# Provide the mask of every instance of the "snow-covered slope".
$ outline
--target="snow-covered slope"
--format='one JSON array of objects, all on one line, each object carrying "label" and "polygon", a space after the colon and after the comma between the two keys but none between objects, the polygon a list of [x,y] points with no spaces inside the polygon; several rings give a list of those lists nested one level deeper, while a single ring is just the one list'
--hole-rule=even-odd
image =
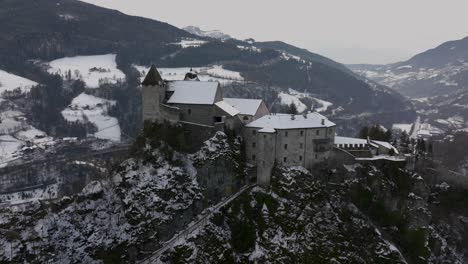
[{"label": "snow-covered slope", "polygon": [[27,93],[33,86],[37,85],[37,83],[33,81],[27,79],[7,72],[2,70],[0,70],[0,97],[4,92],[9,91],[14,91],[14,90],[19,88],[20,89],[22,93]]},{"label": "snow-covered slope", "polygon": [[207,41],[194,39],[184,39],[179,42],[175,43],[171,43],[171,44],[176,45],[178,45],[182,47],[183,48],[198,47],[207,43]]},{"label": "snow-covered slope", "polygon": [[69,107],[62,111],[62,114],[65,119],[71,122],[88,122],[92,123],[96,126],[98,131],[94,134],[97,138],[106,139],[119,142],[121,138],[121,132],[118,120],[114,117],[110,117],[108,114],[109,106],[115,105],[115,101],[107,100],[83,93],[74,98]]},{"label": "snow-covered slope", "polygon": [[410,97],[415,98],[447,94],[468,89],[468,38],[444,43],[439,46],[416,55],[410,59],[406,61],[388,65],[350,65],[350,68],[359,74],[393,88],[401,93]]},{"label": "snow-covered slope", "polygon": [[369,66],[362,67],[353,66],[355,72],[365,77],[394,89],[404,95],[415,98],[446,94],[455,92],[459,90],[468,88],[468,84],[463,77],[468,71],[468,62],[445,65],[437,68],[417,68],[410,65],[397,66],[400,65],[378,66],[373,67]]},{"label": "snow-covered slope", "polygon": [[285,92],[279,92],[278,96],[280,104],[289,106],[293,103],[296,107],[299,113],[307,111],[326,112],[333,104],[330,102],[314,97],[310,94],[306,92],[299,92],[293,89],[289,88],[287,93]]},{"label": "snow-covered slope", "polygon": [[50,62],[48,72],[51,73],[55,73],[61,75],[63,79],[79,79],[83,80],[88,88],[98,88],[101,83],[114,83],[125,79],[125,74],[117,68],[117,65],[115,60],[116,56],[115,54],[107,54],[105,55],[83,56],[69,57],[58,59]]},{"label": "snow-covered slope", "polygon": [[[185,75],[191,70],[197,74],[200,81],[217,81],[221,84],[228,84],[234,82],[240,82],[244,80],[240,73],[230,70],[224,69],[222,65],[210,65],[212,66],[201,67],[197,67],[189,68],[191,67],[169,68],[158,68],[162,78],[166,80],[184,80]],[[141,66],[133,65],[140,73],[142,78],[145,76],[149,69],[150,68],[145,66]]]}]

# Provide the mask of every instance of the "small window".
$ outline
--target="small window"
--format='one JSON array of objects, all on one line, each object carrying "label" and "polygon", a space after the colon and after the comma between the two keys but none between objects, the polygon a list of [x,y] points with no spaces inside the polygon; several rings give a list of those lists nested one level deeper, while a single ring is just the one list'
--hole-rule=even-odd
[{"label": "small window", "polygon": [[316,134],[317,136],[320,135],[320,130],[316,130]]},{"label": "small window", "polygon": [[284,147],[285,150],[287,150],[288,146],[288,144],[285,144]]},{"label": "small window", "polygon": [[256,155],[252,155],[252,160],[256,160]]},{"label": "small window", "polygon": [[316,153],[315,155],[315,159],[318,159],[318,155]]},{"label": "small window", "polygon": [[266,138],[266,135],[264,133],[263,138]]},{"label": "small window", "polygon": [[285,137],[288,137],[288,132],[286,130],[285,134]]},{"label": "small window", "polygon": [[258,131],[254,130],[252,132],[253,135],[256,135],[256,132]]},{"label": "small window", "polygon": [[256,143],[254,141],[252,144],[253,149],[254,148],[256,148]]},{"label": "small window", "polygon": [[303,143],[300,143],[300,149],[303,149]]},{"label": "small window", "polygon": [[301,156],[299,156],[299,160],[302,161],[303,157]]},{"label": "small window", "polygon": [[191,116],[192,111],[193,110],[189,109],[187,111],[189,116],[190,114]]},{"label": "small window", "polygon": [[248,116],[244,116],[243,119],[244,121],[248,121],[249,119],[249,117]]},{"label": "small window", "polygon": [[262,161],[262,166],[265,166],[265,161]]},{"label": "small window", "polygon": [[300,131],[300,136],[304,136],[304,131]]},{"label": "small window", "polygon": [[283,162],[287,162],[287,157],[284,157],[283,160]]}]

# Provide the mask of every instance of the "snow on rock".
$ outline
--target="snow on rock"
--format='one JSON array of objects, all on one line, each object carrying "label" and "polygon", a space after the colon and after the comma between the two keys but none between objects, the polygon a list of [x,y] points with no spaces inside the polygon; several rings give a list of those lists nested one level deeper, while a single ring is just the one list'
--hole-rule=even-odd
[{"label": "snow on rock", "polygon": [[[108,181],[92,182],[84,188],[83,192],[71,197],[65,197],[49,206],[45,206],[37,202],[16,209],[0,207],[0,229],[7,230],[16,238],[11,242],[4,236],[0,236],[0,262],[23,262],[27,255],[28,262],[37,263],[102,263],[102,256],[116,255],[125,262],[134,263],[136,260],[131,252],[146,252],[157,249],[167,237],[171,237],[179,229],[192,220],[197,213],[195,203],[203,198],[199,188],[193,181],[192,176],[185,170],[187,157],[174,152],[174,158],[181,159],[181,166],[171,165],[159,149],[149,149],[145,153],[148,159],[129,159],[120,166],[113,178],[119,178],[119,181]],[[14,250],[10,252],[10,244]],[[126,248],[133,248],[130,252]]]},{"label": "snow on rock", "polygon": [[103,187],[101,183],[101,182],[96,181],[92,181],[83,188],[82,193],[83,195],[87,196],[101,193],[103,191]]},{"label": "snow on rock", "polygon": [[108,114],[108,110],[110,106],[115,105],[115,101],[107,100],[83,93],[73,99],[69,107],[62,111],[62,114],[65,119],[71,122],[77,122],[75,121],[83,122],[88,121],[96,126],[98,131],[94,134],[97,138],[106,139],[119,142],[121,138],[121,132],[118,120],[114,117],[110,117]]},{"label": "snow on rock", "polygon": [[117,68],[117,65],[115,59],[117,54],[108,54],[104,55],[84,56],[68,57],[62,58],[49,63],[50,68],[48,70],[49,73],[53,73],[61,75],[65,79],[67,78],[67,74],[71,74],[71,79],[79,79],[83,80],[88,88],[98,88],[103,83],[116,83],[121,80],[125,80],[125,74]]},{"label": "snow on rock", "polygon": [[35,82],[19,76],[12,74],[2,70],[0,70],[0,97],[5,92],[10,92],[15,90],[16,89],[20,89],[21,93],[26,93],[30,91],[30,89],[34,86],[39,84]]},{"label": "snow on rock", "polygon": [[[378,263],[384,260],[390,263],[406,263],[404,257],[389,243],[377,233],[371,221],[355,206],[349,206],[348,195],[341,196],[333,191],[325,191],[324,186],[314,180],[308,171],[298,168],[280,168],[274,174],[274,181],[270,190],[266,191],[261,188],[254,188],[229,204],[210,220],[202,229],[190,234],[174,248],[163,254],[164,263],[171,263],[177,260],[184,262],[194,258],[201,263],[227,263],[233,259],[238,263],[301,263],[305,260],[311,260],[318,263]],[[185,251],[189,254],[179,254]]]}]

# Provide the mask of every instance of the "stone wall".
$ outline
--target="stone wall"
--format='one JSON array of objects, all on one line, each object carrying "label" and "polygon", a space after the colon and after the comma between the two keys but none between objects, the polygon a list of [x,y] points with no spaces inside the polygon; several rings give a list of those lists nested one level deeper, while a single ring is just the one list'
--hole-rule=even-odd
[{"label": "stone wall", "polygon": [[276,135],[275,133],[259,133],[258,138],[258,153],[256,158],[257,168],[257,183],[261,186],[265,188],[269,188],[271,180],[272,169],[273,169],[275,162]]},{"label": "stone wall", "polygon": [[186,139],[190,139],[189,145],[188,147],[188,151],[192,153],[197,151],[203,146],[203,142],[204,142],[209,139],[214,135],[215,131],[215,127],[211,126],[200,125],[192,123],[189,123],[182,121],[180,122],[179,122],[182,126],[184,130],[184,134]]},{"label": "stone wall", "polygon": [[143,120],[149,120],[162,122],[163,118],[161,114],[160,103],[162,102],[162,98],[164,98],[164,88],[156,85],[157,86],[142,86],[142,102]]},{"label": "stone wall", "polygon": [[210,201],[215,202],[221,200],[222,197],[228,196],[234,193],[240,186],[240,181],[236,178],[232,162],[228,161],[224,159],[215,159],[217,160],[209,161],[201,167],[197,168],[197,177],[200,185],[205,189],[204,194],[206,198]]},{"label": "stone wall", "polygon": [[176,107],[169,106],[164,104],[161,104],[161,112],[164,119],[172,123],[176,123],[176,122],[180,121],[180,109]]},{"label": "stone wall", "polygon": [[182,121],[199,124],[210,126],[214,126],[214,105],[202,105],[182,104],[173,104],[180,109],[180,120]]}]

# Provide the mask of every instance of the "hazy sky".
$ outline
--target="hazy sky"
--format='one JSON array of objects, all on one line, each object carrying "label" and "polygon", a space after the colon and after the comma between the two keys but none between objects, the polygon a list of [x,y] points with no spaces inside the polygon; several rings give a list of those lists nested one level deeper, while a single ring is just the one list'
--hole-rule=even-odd
[{"label": "hazy sky", "polygon": [[207,30],[218,29],[236,38],[243,39],[251,37],[259,41],[270,40],[281,40],[329,57],[343,63],[389,63],[407,59],[413,55],[434,47],[446,41],[458,39],[468,36],[468,0],[288,0],[200,0],[196,1],[180,0],[84,0],[98,5],[119,10],[125,13],[156,19],[180,27],[195,25]]}]

